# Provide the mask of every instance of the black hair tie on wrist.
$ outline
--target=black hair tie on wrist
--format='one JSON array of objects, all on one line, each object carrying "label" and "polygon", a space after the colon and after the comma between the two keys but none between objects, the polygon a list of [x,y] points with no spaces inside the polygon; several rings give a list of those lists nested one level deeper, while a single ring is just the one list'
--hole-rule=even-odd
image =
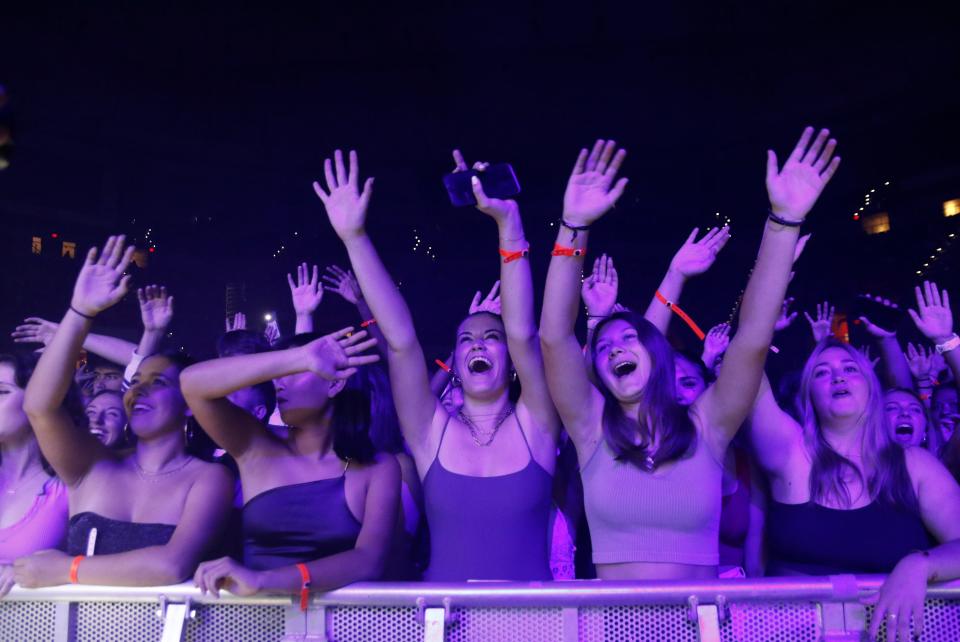
[{"label": "black hair tie on wrist", "polygon": [[782,225],[786,227],[800,227],[804,221],[793,221],[781,218],[772,211],[772,209],[768,209],[768,218],[772,221],[778,224]]},{"label": "black hair tie on wrist", "polygon": [[576,239],[579,231],[587,231],[590,227],[589,225],[579,226],[572,225],[567,222],[561,217],[560,222],[562,226],[572,231],[572,240]]},{"label": "black hair tie on wrist", "polygon": [[68,308],[76,314],[84,318],[89,320],[93,320],[95,316],[91,316],[83,313],[78,310],[71,305]]}]

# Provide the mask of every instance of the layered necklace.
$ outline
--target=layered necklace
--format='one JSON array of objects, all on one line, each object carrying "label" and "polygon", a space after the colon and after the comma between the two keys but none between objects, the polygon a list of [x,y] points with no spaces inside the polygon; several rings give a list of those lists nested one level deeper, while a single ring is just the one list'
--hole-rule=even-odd
[{"label": "layered necklace", "polygon": [[479,428],[473,419],[464,413],[462,409],[458,412],[458,418],[467,426],[474,441],[479,446],[486,447],[491,445],[504,421],[514,412],[514,407],[508,403],[504,407],[497,416],[493,428],[485,431]]}]

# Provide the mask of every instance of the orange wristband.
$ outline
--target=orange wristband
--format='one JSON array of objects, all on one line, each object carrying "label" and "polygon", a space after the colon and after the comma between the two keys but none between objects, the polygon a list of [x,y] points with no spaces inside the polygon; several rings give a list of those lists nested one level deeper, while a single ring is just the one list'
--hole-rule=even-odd
[{"label": "orange wristband", "polygon": [[79,582],[78,577],[78,572],[79,566],[81,562],[85,557],[84,555],[78,555],[74,557],[71,563],[69,573],[69,580],[71,584],[76,584]]},{"label": "orange wristband", "polygon": [[302,611],[307,611],[309,598],[309,590],[311,583],[311,579],[309,571],[305,564],[299,562],[296,566],[300,573],[302,581],[300,591],[300,607]]},{"label": "orange wristband", "polygon": [[511,251],[500,248],[499,251],[500,256],[503,257],[503,263],[509,263],[522,258],[526,258],[529,254],[529,244],[526,248],[515,251]]},{"label": "orange wristband", "polygon": [[697,325],[688,314],[683,311],[678,305],[668,300],[657,290],[654,296],[669,309],[680,317],[690,328],[701,341],[705,339],[705,334]]},{"label": "orange wristband", "polygon": [[435,359],[435,363],[443,370],[447,373],[450,374],[452,373],[452,368],[443,361],[439,359]]},{"label": "orange wristband", "polygon": [[361,328],[365,328],[371,325],[377,324],[376,319],[372,318],[362,322],[360,325]]},{"label": "orange wristband", "polygon": [[552,256],[566,256],[579,257],[585,255],[586,251],[586,247],[582,248],[577,248],[561,246],[559,243],[555,243],[552,253]]}]

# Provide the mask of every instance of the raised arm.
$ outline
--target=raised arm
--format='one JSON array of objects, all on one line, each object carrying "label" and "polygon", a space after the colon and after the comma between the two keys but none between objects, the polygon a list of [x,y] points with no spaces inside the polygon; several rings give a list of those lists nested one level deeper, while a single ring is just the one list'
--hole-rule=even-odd
[{"label": "raised arm", "polygon": [[[883,366],[883,373],[884,383],[891,387],[912,388],[913,384],[910,368],[897,339],[896,330],[887,330],[878,326],[870,321],[867,317],[862,316],[858,319],[863,323],[867,331],[874,339],[879,350],[881,362]],[[876,302],[895,309],[896,305],[877,297]]]},{"label": "raised arm", "polygon": [[726,352],[723,367],[716,382],[695,402],[694,408],[724,447],[734,435],[754,405],[763,372],[763,367],[789,281],[801,224],[837,168],[840,158],[832,156],[836,143],[825,129],[811,142],[814,129],[807,127],[783,168],[779,170],[775,152],[768,151],[766,182],[772,214],[767,218],[756,263],[745,290],[740,310],[738,328]]},{"label": "raised arm", "polygon": [[362,354],[377,343],[372,339],[366,340],[366,332],[352,332],[352,328],[346,328],[301,346],[284,350],[214,359],[190,366],[180,374],[180,383],[183,395],[199,423],[215,442],[236,459],[241,459],[258,439],[271,439],[271,433],[259,420],[227,399],[227,395],[237,390],[292,374],[311,371],[329,380],[346,378],[355,372],[356,367],[378,361],[380,356]]},{"label": "raised arm", "polygon": [[75,485],[98,459],[109,455],[105,447],[88,431],[78,429],[67,412],[62,409],[62,403],[72,380],[77,357],[95,316],[100,312],[116,304],[127,292],[130,277],[123,275],[132,257],[134,247],[130,246],[124,252],[124,236],[109,238],[99,256],[96,248],[91,248],[77,278],[69,309],[49,345],[42,355],[26,388],[24,399],[24,410],[29,417],[43,454],[63,481],[70,486]]},{"label": "raised arm", "polygon": [[344,244],[363,294],[386,341],[391,385],[401,428],[408,445],[418,453],[426,453],[429,438],[433,433],[434,418],[444,412],[436,397],[432,394],[422,348],[417,338],[412,317],[404,300],[386,269],[365,229],[366,214],[373,187],[373,178],[367,178],[361,193],[359,186],[359,170],[356,152],[350,151],[349,171],[344,163],[342,151],[336,150],[333,163],[329,158],[325,162],[326,191],[318,182],[313,183],[315,191],[323,203],[332,226]]},{"label": "raised arm", "polygon": [[386,360],[387,352],[386,341],[369,306],[364,298],[358,282],[352,271],[344,270],[338,266],[332,265],[327,267],[322,278],[326,282],[325,289],[334,291],[347,301],[355,306],[365,326],[371,337],[377,339],[377,349]]},{"label": "raised arm", "polygon": [[144,330],[136,350],[136,354],[141,360],[156,353],[159,349],[166,331],[172,321],[174,312],[172,295],[168,295],[166,288],[162,286],[152,285],[137,291],[138,298]]},{"label": "raised arm", "polygon": [[[119,365],[127,365],[130,361],[137,345],[131,342],[111,336],[88,333],[83,342],[83,349]],[[59,328],[59,324],[37,317],[27,317],[21,325],[17,326],[11,335],[15,343],[39,343],[48,346]]]},{"label": "raised arm", "polygon": [[925,281],[921,290],[920,286],[915,287],[915,294],[917,302],[917,310],[910,309],[908,312],[916,325],[919,331],[936,346],[937,352],[943,355],[947,365],[953,373],[955,382],[960,382],[960,339],[956,333],[953,324],[953,317],[947,290],[939,290],[936,283]]},{"label": "raised arm", "polygon": [[[503,320],[510,357],[521,384],[521,400],[535,419],[535,425],[556,438],[560,425],[547,385],[534,310],[534,298],[532,276],[529,261],[524,254],[529,252],[529,244],[526,240],[517,201],[491,198],[484,193],[481,179],[475,175],[471,181],[478,209],[496,222],[498,229],[500,256],[500,296]],[[454,155],[458,170],[467,170],[466,165],[459,151],[455,149]]]},{"label": "raised arm", "polygon": [[[679,301],[684,285],[689,278],[702,274],[712,267],[720,250],[725,246],[730,237],[729,227],[725,226],[721,228],[712,228],[697,242],[696,237],[699,232],[699,227],[694,229],[672,259],[669,267],[657,291],[667,300],[675,303]],[[666,336],[672,314],[671,310],[654,295],[643,316]]]},{"label": "raised arm", "polygon": [[594,330],[604,319],[612,314],[616,306],[618,293],[618,275],[612,258],[604,254],[594,260],[592,272],[583,282],[581,289],[581,294],[587,313],[587,329],[586,346],[591,344]]},{"label": "raised arm", "polygon": [[314,265],[311,273],[307,263],[305,262],[297,267],[297,278],[296,283],[289,272],[287,278],[291,293],[291,297],[296,316],[295,329],[295,334],[309,333],[314,331],[313,314],[323,299],[324,288],[319,282],[319,273],[318,266]]},{"label": "raised arm", "polygon": [[547,276],[540,328],[540,335],[548,386],[564,426],[579,448],[593,437],[596,426],[591,423],[602,411],[603,398],[590,382],[583,366],[581,349],[574,332],[578,309],[582,270],[588,235],[587,228],[611,209],[622,194],[627,184],[627,178],[614,180],[627,152],[622,149],[614,155],[615,141],[598,140],[591,151],[581,150],[566,188],[563,214]]},{"label": "raised arm", "polygon": [[[161,586],[179,583],[189,578],[202,558],[212,551],[218,542],[232,505],[234,490],[233,476],[225,466],[211,465],[201,474],[188,493],[180,519],[169,541],[163,545],[146,547],[122,553],[90,556],[83,559],[77,570],[77,583],[92,585],[132,586]],[[69,583],[72,558],[61,551],[47,550],[16,560],[14,564],[17,581],[22,587],[32,588]]]}]

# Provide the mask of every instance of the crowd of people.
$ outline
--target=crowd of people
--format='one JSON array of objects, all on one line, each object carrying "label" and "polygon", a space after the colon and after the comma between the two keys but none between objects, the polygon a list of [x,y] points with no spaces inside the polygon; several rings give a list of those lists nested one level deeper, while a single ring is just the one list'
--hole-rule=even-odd
[{"label": "crowd of people", "polygon": [[[61,322],[28,317],[12,336],[33,349],[0,356],[0,595],[12,588],[75,583],[127,586],[164,585],[192,579],[204,593],[317,592],[364,580],[543,581],[588,577],[628,580],[886,572],[873,626],[884,620],[906,637],[920,632],[926,584],[960,577],[960,431],[956,431],[960,351],[947,292],[929,281],[917,286],[910,316],[928,344],[902,346],[894,332],[862,318],[879,360],[835,337],[829,302],[806,314],[815,346],[801,371],[774,388],[763,370],[776,334],[798,319],[786,290],[806,241],[800,228],[840,163],[828,131],[807,128],[784,162],[768,151],[766,178],[770,209],[755,219],[764,232],[733,326],[721,323],[704,335],[702,353],[675,350],[665,336],[672,318],[680,317],[698,330],[679,305],[685,281],[708,271],[731,236],[727,227],[692,231],[675,255],[643,315],[618,304],[619,276],[610,256],[599,256],[584,275],[591,226],[612,209],[628,185],[619,172],[627,152],[605,139],[580,152],[567,183],[538,321],[521,211],[516,201],[488,197],[478,176],[471,179],[478,209],[498,226],[500,279],[485,298],[479,292],[456,330],[452,352],[433,372],[416,333],[413,317],[366,231],[373,178],[361,182],[357,154],[335,151],[314,189],[350,260],[350,269],[301,265],[288,279],[297,322],[293,337],[264,336],[232,318],[216,344],[217,358],[198,362],[161,347],[173,314],[173,297],[156,285],[137,290],[144,331],[138,344],[91,333],[96,317],[126,296],[133,248],[119,235],[88,252]],[[314,332],[314,316],[326,288],[357,306],[360,324],[323,335]],[[581,303],[588,313],[585,342],[574,333]],[[469,166],[455,151],[458,171]]]}]

